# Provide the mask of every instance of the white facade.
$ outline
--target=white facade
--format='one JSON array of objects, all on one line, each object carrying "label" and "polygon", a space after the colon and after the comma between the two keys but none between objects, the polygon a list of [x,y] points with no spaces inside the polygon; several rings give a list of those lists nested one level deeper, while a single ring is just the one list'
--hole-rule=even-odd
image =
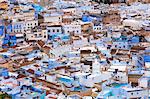
[{"label": "white facade", "polygon": [[148,99],[148,94],[149,96],[148,91],[148,90],[140,88],[124,88],[124,89],[126,92],[126,96],[129,98],[137,98],[135,99],[139,98],[144,99]]},{"label": "white facade", "polygon": [[69,8],[65,9],[62,9],[63,12],[66,13],[76,14],[77,13],[77,9],[75,8]]},{"label": "white facade", "polygon": [[17,42],[23,42],[24,40],[24,34],[20,33],[22,34],[16,34]]},{"label": "white facade", "polygon": [[77,34],[81,34],[81,25],[69,24],[71,25],[64,25],[63,28],[65,34],[68,34],[72,33]]},{"label": "white facade", "polygon": [[110,79],[111,77],[110,73],[103,73],[101,74],[93,74],[86,77],[84,76],[80,76],[79,78],[79,82],[84,85],[88,87],[93,87],[95,83],[97,83]]},{"label": "white facade", "polygon": [[141,55],[132,55],[132,65],[135,66],[140,67],[144,66],[144,60]]},{"label": "white facade", "polygon": [[79,48],[89,45],[88,42],[88,40],[86,39],[82,39],[84,40],[80,39],[78,40],[74,40],[73,43],[73,47],[75,48]]},{"label": "white facade", "polygon": [[21,13],[15,13],[15,15],[10,16],[12,15],[8,16],[8,18],[12,19],[13,22],[16,20],[20,19],[25,20],[34,20],[35,16],[35,15],[34,11],[29,11],[31,12],[23,13],[25,12]]},{"label": "white facade", "polygon": [[[66,53],[70,51],[71,51],[72,46],[70,45],[62,45],[64,46],[59,46],[55,48],[54,47],[51,51],[50,49],[50,54],[51,52],[54,56],[55,54],[55,57],[57,57],[61,56]],[[62,49],[64,50],[59,50]]]},{"label": "white facade", "polygon": [[60,26],[48,26],[47,28],[48,34],[60,34],[64,31],[62,31],[62,27]]},{"label": "white facade", "polygon": [[142,27],[142,22],[140,21],[128,19],[127,19],[123,21],[123,26],[125,26],[129,27],[134,30],[140,30]]},{"label": "white facade", "polygon": [[128,77],[126,73],[127,72],[117,72],[117,74],[113,77],[114,79],[123,83],[128,83]]},{"label": "white facade", "polygon": [[62,22],[62,16],[60,15],[52,15],[48,16],[44,16],[44,21],[45,23],[49,22],[53,22],[60,23]]},{"label": "white facade", "polygon": [[145,62],[145,66],[146,68],[150,68],[150,62]]},{"label": "white facade", "polygon": [[145,72],[144,70],[144,76],[150,76],[150,70],[146,70]]},{"label": "white facade", "polygon": [[38,20],[28,20],[26,21],[14,22],[13,25],[13,32],[19,32],[24,33],[29,29],[31,29],[37,26],[38,26]]},{"label": "white facade", "polygon": [[141,87],[146,88],[150,88],[150,78],[148,77],[143,77],[138,80],[140,88]]},{"label": "white facade", "polygon": [[24,24],[24,29],[26,30],[34,28],[36,26],[38,26],[38,20],[28,20],[30,21],[26,21]]},{"label": "white facade", "polygon": [[103,30],[102,23],[101,25],[95,26],[93,26],[93,31],[96,32],[101,32],[102,28]]},{"label": "white facade", "polygon": [[30,40],[28,41],[32,40],[36,40],[37,41],[38,40],[47,41],[48,37],[47,32],[47,30],[43,30],[39,32],[27,32],[26,35],[26,39],[27,41]]},{"label": "white facade", "polygon": [[92,65],[92,73],[97,74],[95,73],[100,73],[100,68],[101,68],[100,64],[97,59],[96,59]]},{"label": "white facade", "polygon": [[17,22],[13,23],[12,27],[13,25],[13,32],[22,32],[23,34],[24,30],[24,22],[22,20],[21,22]]},{"label": "white facade", "polygon": [[40,77],[40,79],[45,80],[48,82],[58,83],[56,81],[56,75],[50,75],[44,74],[44,76]]},{"label": "white facade", "polygon": [[112,49],[116,49],[114,48],[121,49],[129,49],[129,43],[127,42],[113,42],[112,47]]}]

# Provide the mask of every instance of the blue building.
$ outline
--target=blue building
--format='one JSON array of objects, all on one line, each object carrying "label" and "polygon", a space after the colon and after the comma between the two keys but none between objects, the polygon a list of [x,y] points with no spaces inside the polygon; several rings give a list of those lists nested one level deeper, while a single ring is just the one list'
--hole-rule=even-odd
[{"label": "blue building", "polygon": [[150,55],[144,55],[143,58],[144,58],[144,62],[150,62]]},{"label": "blue building", "polygon": [[43,11],[44,8],[41,6],[37,4],[32,4],[32,6],[36,12],[40,12]]},{"label": "blue building", "polygon": [[139,36],[133,36],[131,40],[132,43],[139,43],[140,39]]},{"label": "blue building", "polygon": [[7,33],[11,33],[12,31],[12,24],[8,24],[10,25],[6,26],[6,29]]},{"label": "blue building", "polygon": [[8,69],[6,68],[0,68],[0,76],[7,77],[8,77],[9,73],[8,74]]},{"label": "blue building", "polygon": [[16,45],[16,40],[17,40],[15,35],[6,34],[3,40],[3,46],[1,47],[6,48],[12,47]]},{"label": "blue building", "polygon": [[20,89],[21,91],[20,92],[12,95],[11,94],[12,98],[13,99],[45,99],[46,93],[45,91],[39,88],[35,88],[34,86],[29,86],[23,85],[23,87],[22,85]]},{"label": "blue building", "polygon": [[93,21],[92,17],[91,17],[87,15],[83,15],[82,17],[82,21],[85,22],[89,22]]},{"label": "blue building", "polygon": [[70,40],[70,35],[66,34],[54,33],[56,34],[50,34],[49,36],[49,40],[53,40],[52,41],[56,39],[60,39],[61,41],[65,42],[69,40]]},{"label": "blue building", "polygon": [[0,26],[0,35],[1,37],[4,33],[4,26]]},{"label": "blue building", "polygon": [[82,21],[85,22],[93,22],[91,21],[96,20],[97,22],[101,22],[102,21],[102,17],[93,15],[83,15],[82,17]]}]

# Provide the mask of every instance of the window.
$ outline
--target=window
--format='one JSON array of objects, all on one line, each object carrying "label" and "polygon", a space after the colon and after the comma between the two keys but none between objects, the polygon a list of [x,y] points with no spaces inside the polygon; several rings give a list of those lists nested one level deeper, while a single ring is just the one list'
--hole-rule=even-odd
[{"label": "window", "polygon": [[39,96],[35,96],[37,97],[33,97],[33,99],[39,99]]},{"label": "window", "polygon": [[37,37],[37,34],[34,35]]},{"label": "window", "polygon": [[59,32],[59,29],[57,29],[57,32]]},{"label": "window", "polygon": [[139,57],[140,60],[143,60],[141,59],[143,58]]},{"label": "window", "polygon": [[122,40],[126,40],[126,38],[122,38]]},{"label": "window", "polygon": [[48,35],[48,39],[53,39],[51,38],[53,37]]},{"label": "window", "polygon": [[55,32],[55,29],[53,29],[53,32]]},{"label": "window", "polygon": [[131,45],[128,46],[131,47]]},{"label": "window", "polygon": [[130,94],[133,95],[133,93]]},{"label": "window", "polygon": [[49,29],[48,32],[51,32]]}]

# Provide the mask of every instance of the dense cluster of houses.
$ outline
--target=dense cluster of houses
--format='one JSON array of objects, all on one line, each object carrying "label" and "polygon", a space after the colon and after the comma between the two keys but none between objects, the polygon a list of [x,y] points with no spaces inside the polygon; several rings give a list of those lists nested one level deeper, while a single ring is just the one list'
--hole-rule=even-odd
[{"label": "dense cluster of houses", "polygon": [[42,2],[42,4],[47,2],[46,6],[39,5],[37,0],[2,0],[0,3],[0,97],[8,96],[14,99],[89,99],[150,99],[150,4],[144,4],[137,2],[129,6],[122,3],[107,5],[109,4],[99,4],[96,2],[89,0],[53,0]]}]

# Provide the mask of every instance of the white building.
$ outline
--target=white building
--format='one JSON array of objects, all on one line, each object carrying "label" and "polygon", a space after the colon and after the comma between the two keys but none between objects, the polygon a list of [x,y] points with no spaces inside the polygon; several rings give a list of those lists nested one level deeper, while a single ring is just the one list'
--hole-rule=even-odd
[{"label": "white building", "polygon": [[[114,80],[117,81],[124,83],[128,83],[128,77],[126,72],[122,71],[117,71],[117,72],[116,74],[114,69],[109,69],[108,72],[110,72]],[[118,68],[122,66],[120,66],[116,67],[118,66],[115,67]]]},{"label": "white building", "polygon": [[38,20],[27,20],[25,21],[21,20],[23,21],[13,22],[12,24],[13,28],[13,32],[16,32],[14,33],[18,32],[25,33],[26,31],[31,29],[37,26],[38,26]]},{"label": "white building", "polygon": [[24,34],[22,33],[17,33],[16,36],[17,42],[24,42]]},{"label": "white building", "polygon": [[121,42],[113,42],[112,47],[112,49],[129,49],[129,45],[130,46],[128,42],[124,42],[120,41]]},{"label": "white building", "polygon": [[150,77],[145,76],[143,77],[142,77],[138,80],[140,88],[141,87],[146,88],[150,88]]},{"label": "white building", "polygon": [[142,28],[142,22],[137,20],[129,19],[127,19],[123,21],[123,26],[128,27],[129,27],[134,30],[141,30]]},{"label": "white building", "polygon": [[103,30],[103,25],[101,24],[97,26],[93,26],[93,31],[96,32],[101,32],[102,28]]},{"label": "white building", "polygon": [[[59,46],[55,48],[51,49],[53,50],[50,50],[49,54],[50,53],[54,55],[56,56],[54,57],[58,57],[61,56],[66,53],[70,51],[71,51],[72,45],[62,45],[64,46]],[[59,50],[62,49],[64,50]]]},{"label": "white building", "polygon": [[96,99],[148,99],[148,94],[149,96],[148,92],[149,91],[142,88],[138,88],[136,87],[134,88],[130,86],[125,86],[118,88],[112,88],[103,90],[105,91],[100,92]]},{"label": "white building", "polygon": [[44,17],[44,21],[45,23],[49,22],[53,22],[60,23],[62,22],[62,16],[63,15],[59,14],[53,13],[55,14],[45,14]]},{"label": "white building", "polygon": [[89,44],[87,39],[85,37],[84,39],[80,38],[81,39],[74,40],[73,43],[73,47],[76,48],[81,48],[85,46],[88,46]]},{"label": "white building", "polygon": [[53,34],[62,34],[63,33],[62,28],[62,26],[60,25],[50,25],[52,26],[47,26],[48,35],[49,33],[50,35]]},{"label": "white building", "polygon": [[36,41],[38,40],[47,41],[48,37],[47,32],[47,30],[43,30],[39,31],[32,31],[34,32],[27,31],[26,34],[26,40],[29,41],[33,41],[31,40]]},{"label": "white building", "polygon": [[96,58],[92,65],[92,73],[97,74],[95,73],[100,73],[101,66],[97,59]]},{"label": "white building", "polygon": [[130,98],[134,99],[132,98],[136,99],[140,99],[138,98],[143,99],[148,99],[149,94],[148,91],[148,90],[141,88],[128,88],[127,87],[123,88],[125,91],[127,98],[132,99]]},{"label": "white building", "polygon": [[81,25],[73,24],[69,24],[67,25],[63,25],[63,29],[65,34],[75,33],[73,34],[77,35],[81,34]]},{"label": "white building", "polygon": [[66,13],[75,14],[77,13],[77,9],[72,7],[73,8],[69,7],[71,8],[62,9],[62,12]]},{"label": "white building", "polygon": [[104,81],[110,79],[111,77],[110,73],[94,74],[90,75],[88,74],[90,73],[81,73],[83,74],[79,73],[77,73],[76,72],[75,77],[78,78],[79,82],[79,84],[81,84],[88,87],[93,87],[95,83],[99,83]]},{"label": "white building", "polygon": [[29,12],[24,12],[16,13],[13,15],[9,15],[8,17],[10,20],[11,18],[13,22],[16,20],[20,19],[25,20],[34,20],[35,18],[35,14],[34,10],[29,10]]}]

